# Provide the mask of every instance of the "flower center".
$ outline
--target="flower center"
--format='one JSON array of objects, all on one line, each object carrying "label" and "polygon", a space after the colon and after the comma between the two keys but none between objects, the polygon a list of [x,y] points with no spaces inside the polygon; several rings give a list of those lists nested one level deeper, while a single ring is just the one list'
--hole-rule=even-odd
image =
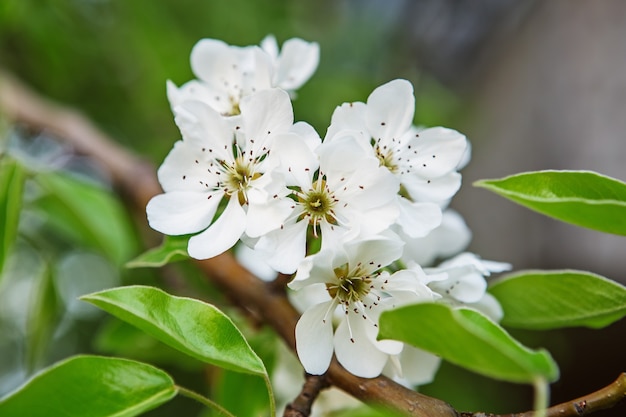
[{"label": "flower center", "polygon": [[381,148],[378,144],[374,148],[376,156],[379,160],[380,166],[386,167],[390,172],[395,173],[397,172],[399,167],[394,161],[393,156],[394,156],[393,151],[385,146]]},{"label": "flower center", "polygon": [[327,283],[326,288],[329,294],[333,299],[338,298],[342,304],[347,305],[351,304],[357,301],[363,300],[369,293],[372,287],[372,277],[368,275],[359,276],[360,269],[358,268],[354,271],[350,271],[348,264],[345,264],[333,270],[338,280],[338,283]]},{"label": "flower center", "polygon": [[309,217],[309,223],[313,226],[315,234],[315,228],[321,221],[325,221],[331,224],[336,224],[336,218],[333,210],[337,200],[334,198],[333,194],[326,185],[326,181],[322,179],[314,182],[311,189],[307,192],[299,196],[298,199],[303,209],[303,217]]},{"label": "flower center", "polygon": [[247,203],[247,197],[246,192],[252,181],[260,177],[262,174],[254,171],[254,162],[251,162],[244,159],[243,156],[238,156],[232,164],[221,163],[226,175],[226,178],[224,182],[224,190],[227,195],[231,196],[236,194],[241,205]]}]

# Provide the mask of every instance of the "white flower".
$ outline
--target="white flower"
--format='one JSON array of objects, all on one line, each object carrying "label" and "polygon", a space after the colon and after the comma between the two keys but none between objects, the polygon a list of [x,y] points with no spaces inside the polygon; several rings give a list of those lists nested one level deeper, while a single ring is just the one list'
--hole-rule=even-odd
[{"label": "white flower", "polygon": [[428,282],[424,281],[431,289],[442,296],[441,301],[456,305],[462,305],[476,308],[498,322],[503,315],[501,307],[495,298],[486,292],[487,284],[485,277],[493,273],[503,272],[511,269],[511,265],[506,263],[483,260],[474,254],[465,252],[442,263],[438,267],[425,269]]},{"label": "white flower", "polygon": [[319,45],[315,42],[308,42],[298,38],[293,38],[285,41],[280,52],[274,35],[267,35],[261,43],[261,47],[271,58],[274,70],[272,81],[273,86],[278,87],[287,91],[292,95],[294,91],[301,87],[314,73],[319,63]]},{"label": "white flower", "polygon": [[314,72],[319,61],[319,46],[315,43],[308,43],[300,39],[292,39],[285,42],[283,50],[279,55],[275,39],[268,37],[263,42],[263,49],[257,46],[232,46],[215,39],[202,39],[193,47],[190,58],[192,70],[198,80],[192,80],[177,88],[171,81],[167,81],[167,95],[173,109],[184,101],[191,100],[202,101],[224,116],[237,116],[240,112],[240,103],[243,97],[262,90],[277,87],[292,92],[306,82]]},{"label": "white flower", "polygon": [[298,190],[285,189],[279,196],[286,196],[292,192],[295,198],[291,206],[292,211],[279,228],[259,238],[254,248],[264,253],[270,266],[283,273],[293,273],[306,254],[307,233],[310,228],[314,235],[321,238],[321,249],[328,249],[348,240],[378,234],[393,224],[398,213],[395,201],[398,185],[397,180],[386,170],[380,167],[376,159],[364,151],[350,134],[329,143],[323,143],[312,152],[307,144],[303,142],[280,140],[275,145],[285,152],[270,155],[268,163],[275,165],[287,176],[287,184]]},{"label": "white flower", "polygon": [[[218,255],[232,247],[242,235],[257,237],[279,226],[290,212],[290,202],[275,198],[276,191],[284,188],[282,177],[266,169],[265,162],[276,138],[287,140],[303,140],[292,131],[293,115],[288,93],[273,88],[246,97],[241,102],[241,123],[234,126],[205,104],[197,101],[187,101],[175,108],[176,120],[183,137],[182,141],[177,142],[158,171],[159,180],[165,193],[156,196],[148,203],[147,210],[148,220],[152,228],[169,235],[197,234],[189,239],[188,252],[193,258],[204,259]],[[223,201],[224,211],[215,219],[218,208]]]},{"label": "white flower", "polygon": [[[293,290],[309,286],[324,294],[326,300],[312,306],[305,311],[296,326],[296,347],[298,355],[306,371],[312,374],[322,374],[327,370],[334,350],[338,362],[350,372],[361,377],[374,377],[380,374],[391,355],[399,355],[404,345],[400,342],[388,340],[377,341],[379,315],[385,310],[402,305],[424,301],[433,301],[434,294],[421,283],[415,271],[403,270],[392,274],[380,269],[390,264],[400,256],[402,249],[402,242],[396,239],[380,236],[347,243],[334,251],[324,250],[315,255],[305,258],[294,279],[289,285]],[[333,314],[336,309],[341,309],[340,321],[335,332],[333,325]]]},{"label": "white flower", "polygon": [[368,98],[367,103],[346,103],[336,109],[326,136],[325,141],[331,141],[345,130],[357,130],[360,134],[360,144],[375,154],[379,160],[380,165],[385,167],[398,178],[402,187],[399,200],[400,212],[398,223],[410,237],[421,237],[440,224],[441,218],[441,210],[438,204],[451,198],[461,185],[461,176],[456,170],[463,158],[467,144],[466,138],[454,130],[438,127],[422,130],[412,127],[415,105],[412,86],[409,81],[398,79],[387,83],[375,89]]},{"label": "white flower", "polygon": [[396,231],[405,243],[402,259],[405,263],[413,262],[423,266],[431,266],[436,259],[448,258],[459,253],[467,247],[471,240],[472,234],[462,217],[455,211],[451,209],[447,209],[443,213],[441,225],[436,228],[423,237],[419,238],[412,238],[404,233],[400,230]]}]

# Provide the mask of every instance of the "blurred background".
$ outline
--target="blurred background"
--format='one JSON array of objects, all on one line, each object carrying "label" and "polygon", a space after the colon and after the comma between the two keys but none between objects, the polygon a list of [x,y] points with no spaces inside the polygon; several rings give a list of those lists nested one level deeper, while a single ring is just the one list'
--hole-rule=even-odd
[{"label": "blurred background", "polygon": [[[464,186],[451,204],[464,216],[474,235],[470,249],[487,259],[510,262],[517,268],[571,268],[589,270],[626,284],[626,246],[624,238],[585,230],[545,218],[470,185],[477,179],[498,177],[539,169],[586,169],[626,181],[626,1],[440,0],[203,0],[134,0],[0,0],[0,69],[9,71],[47,97],[81,110],[112,137],[158,165],[179,137],[164,90],[168,79],[179,85],[193,78],[189,64],[190,49],[200,38],[218,38],[235,45],[257,44],[268,34],[274,34],[280,43],[294,36],[321,44],[321,64],[312,79],[300,89],[294,107],[296,120],[307,120],[323,137],[335,106],[347,101],[363,101],[376,86],[395,78],[408,78],[415,86],[417,103],[415,123],[428,126],[443,125],[465,133],[473,145],[473,161],[463,170]],[[611,382],[626,366],[626,325],[619,323],[601,331],[573,330],[553,332],[516,334],[525,344],[549,348],[562,368],[562,379],[553,386],[553,401],[558,402],[588,393]],[[437,381],[421,390],[445,399],[459,409],[498,412],[522,411],[530,407],[530,390],[525,387],[499,384],[445,365]],[[121,271],[97,253],[66,250],[60,255],[61,275],[78,277],[55,286],[60,301],[101,287],[156,279],[144,271]],[[38,367],[77,351],[107,349],[90,344],[103,317],[65,302],[63,310],[72,312],[71,326],[59,318],[52,336],[46,340]],[[9,296],[0,297],[0,356],[0,395],[14,388],[32,371],[22,367],[24,342],[19,342],[20,306],[10,306]],[[199,376],[193,364],[180,372],[192,379]],[[597,416],[623,415],[623,411],[610,410]],[[12,136],[29,136],[29,133],[11,131]],[[46,143],[45,131],[34,138]],[[30,259],[27,248],[19,255]],[[158,409],[150,415],[167,415]],[[25,291],[14,284],[11,291]],[[84,288],[75,283],[87,280]]]}]

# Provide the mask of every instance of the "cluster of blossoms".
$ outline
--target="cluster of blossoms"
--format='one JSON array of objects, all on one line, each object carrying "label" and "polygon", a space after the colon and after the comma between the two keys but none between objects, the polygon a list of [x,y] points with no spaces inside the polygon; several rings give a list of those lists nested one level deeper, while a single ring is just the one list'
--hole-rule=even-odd
[{"label": "cluster of blossoms", "polygon": [[[280,51],[273,37],[268,37],[259,46],[235,47],[216,40],[203,39],[191,51],[191,66],[197,78],[180,87],[168,82],[168,95],[181,135],[157,173],[164,192],[151,200],[146,208],[151,227],[167,235],[189,235],[188,252],[191,257],[205,259],[219,255],[241,242],[277,272],[296,275],[288,287],[296,291],[294,301],[304,312],[296,328],[297,353],[307,373],[322,374],[328,369],[333,353],[346,369],[360,377],[374,377],[383,373],[412,384],[428,382],[437,366],[438,358],[396,341],[376,340],[380,313],[399,306],[422,302],[439,302],[472,306],[497,319],[502,315],[497,301],[487,294],[485,276],[508,268],[507,264],[483,261],[469,252],[456,255],[468,245],[470,234],[459,215],[445,207],[461,185],[459,170],[468,160],[467,138],[456,131],[441,127],[422,129],[413,126],[415,103],[412,84],[405,80],[393,80],[375,89],[364,102],[346,103],[336,108],[323,141],[310,124],[294,121],[291,99],[314,72],[319,60],[319,46],[299,39],[287,40]],[[456,256],[432,268],[433,260]]]}]

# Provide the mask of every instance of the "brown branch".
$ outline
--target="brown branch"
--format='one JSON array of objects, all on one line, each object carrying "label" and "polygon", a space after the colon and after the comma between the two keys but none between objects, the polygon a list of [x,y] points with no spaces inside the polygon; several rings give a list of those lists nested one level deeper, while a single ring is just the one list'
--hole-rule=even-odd
[{"label": "brown branch", "polygon": [[284,412],[283,417],[309,417],[313,403],[322,390],[329,387],[330,385],[324,376],[312,375],[307,374],[305,378],[305,382],[301,391],[294,401],[287,405]]},{"label": "brown branch", "polygon": [[[9,119],[52,134],[98,162],[110,175],[115,184],[132,202],[138,210],[143,213],[147,202],[155,195],[162,192],[155,175],[156,170],[152,165],[118,145],[80,113],[44,99],[27,88],[10,75],[0,72],[0,109]],[[295,328],[299,315],[282,291],[267,285],[237,263],[229,252],[209,260],[198,261],[198,265],[214,283],[236,300],[238,305],[256,313],[281,336],[291,349],[295,350]],[[370,379],[359,378],[349,373],[333,360],[325,377],[326,382],[345,391],[363,402],[381,405],[414,417],[456,417],[460,416],[451,406],[442,401],[408,389],[383,376]],[[597,410],[614,406],[626,393],[626,377],[624,373],[616,382],[597,392],[564,404],[551,407],[548,416],[581,416]],[[493,416],[485,413],[462,414],[466,417]],[[509,415],[509,417],[531,417],[533,412]]]},{"label": "brown branch", "polygon": [[[615,407],[621,401],[626,398],[626,373],[622,373],[613,383],[599,390],[581,397],[551,407],[546,410],[545,417],[579,417],[588,415],[597,411]],[[535,412],[529,411],[523,413],[499,415],[480,413],[461,413],[459,417],[535,417]]]}]

